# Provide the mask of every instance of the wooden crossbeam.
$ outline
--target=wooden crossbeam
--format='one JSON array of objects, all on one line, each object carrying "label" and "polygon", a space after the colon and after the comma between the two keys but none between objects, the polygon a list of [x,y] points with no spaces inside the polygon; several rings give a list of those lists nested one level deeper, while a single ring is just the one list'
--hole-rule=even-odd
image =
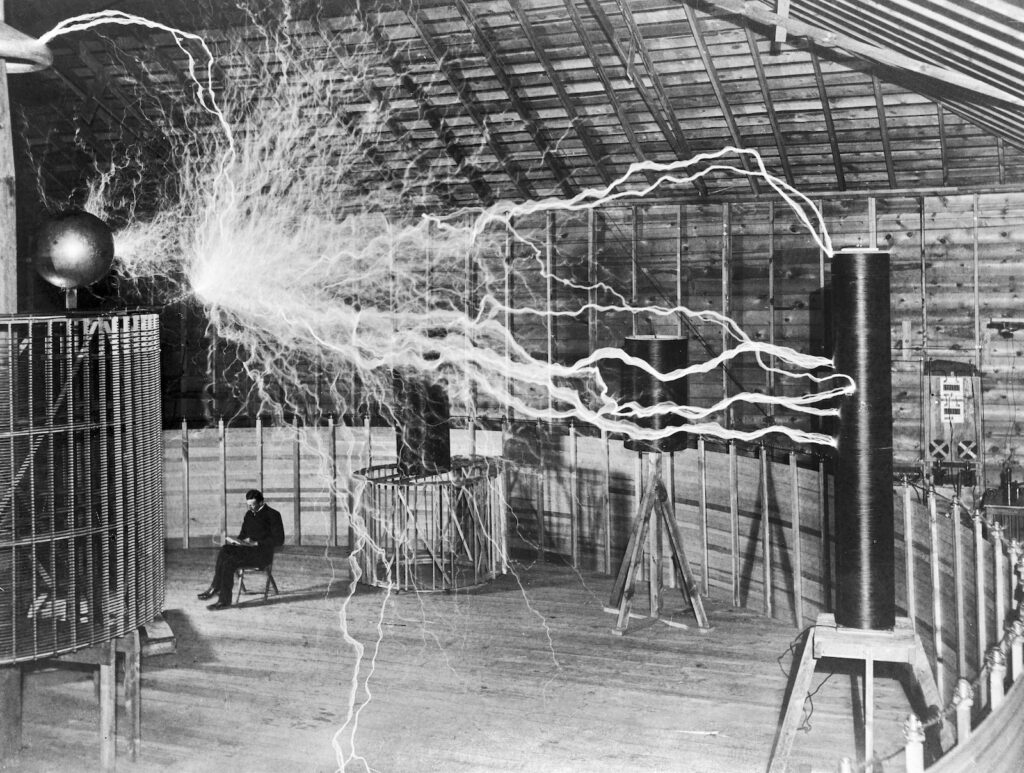
[{"label": "wooden crossbeam", "polygon": [[541,153],[541,160],[554,177],[564,196],[571,197],[577,192],[570,183],[571,175],[557,151],[548,141],[541,128],[541,124],[535,112],[520,94],[510,76],[488,34],[464,0],[455,0],[454,5],[467,24],[479,49],[484,56],[493,74],[504,91],[508,99],[534,144]]},{"label": "wooden crossbeam", "polygon": [[[493,154],[508,175],[519,194],[524,198],[533,199],[535,195],[524,172],[500,140],[497,133],[491,129],[487,113],[481,106],[461,75],[452,65],[452,59],[436,38],[431,32],[415,7],[405,6],[404,12],[432,57],[441,73],[446,79]],[[461,9],[465,4],[457,1],[456,5]]]},{"label": "wooden crossbeam", "polygon": [[545,50],[544,46],[521,4],[520,0],[508,0],[509,5],[517,19],[535,56],[545,70],[547,81],[554,91],[588,156],[590,164],[596,171],[605,185],[609,184],[614,180],[605,163],[605,155],[592,135],[584,117],[580,114],[562,82],[562,76],[555,68]]},{"label": "wooden crossbeam", "polygon": [[940,151],[942,175],[942,181],[943,185],[948,185],[949,181],[949,167],[948,144],[945,121],[945,111],[942,103],[936,103]]},{"label": "wooden crossbeam", "polygon": [[890,188],[897,188],[891,145],[883,96],[880,82],[877,76],[871,75],[874,98],[879,124],[879,128],[888,180]]},{"label": "wooden crossbeam", "polygon": [[779,154],[780,161],[787,183],[794,185],[792,170],[789,161],[787,147],[774,106],[774,101],[771,94],[755,34],[746,26],[744,29],[765,107]]},{"label": "wooden crossbeam", "polygon": [[822,106],[825,123],[833,160],[833,166],[836,174],[838,191],[846,191],[846,184],[837,135],[820,62],[816,54],[812,51],[810,56],[816,84]]},{"label": "wooden crossbeam", "polygon": [[[744,144],[723,87],[714,61],[703,34],[699,20],[695,11],[690,5],[683,5],[684,11],[689,25],[700,57],[704,66],[734,146],[742,148]],[[760,187],[756,177],[747,175],[747,179],[752,191],[757,196],[760,192]],[[744,171],[751,172],[751,167],[748,157],[744,155],[739,158]]]},{"label": "wooden crossbeam", "polygon": [[394,45],[378,24],[371,19],[368,13],[359,6],[356,10],[356,18],[364,32],[374,44],[385,63],[392,69],[402,87],[416,102],[420,114],[435,133],[443,149],[455,166],[457,172],[466,179],[477,196],[485,206],[493,203],[495,199],[493,192],[477,167],[463,149],[454,133],[440,112],[432,103],[422,86],[416,82],[400,62]]}]

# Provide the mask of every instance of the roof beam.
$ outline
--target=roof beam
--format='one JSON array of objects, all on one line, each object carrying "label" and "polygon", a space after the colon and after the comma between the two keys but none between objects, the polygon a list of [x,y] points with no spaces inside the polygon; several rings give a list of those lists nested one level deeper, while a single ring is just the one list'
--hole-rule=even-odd
[{"label": "roof beam", "polygon": [[[742,149],[743,143],[737,125],[723,88],[715,65],[700,26],[699,20],[696,13],[692,7],[684,4],[683,8],[701,59],[703,63],[720,108],[734,146]],[[760,193],[760,188],[755,176],[747,174],[747,179],[755,195]],[[741,155],[740,160],[744,171],[751,172],[749,161],[747,155]]]},{"label": "roof beam", "polygon": [[[598,53],[586,29],[574,0],[562,0],[579,37],[582,42],[596,74],[603,87],[610,104],[616,115],[627,141],[637,160],[642,163],[647,160],[627,114],[623,108],[616,94]],[[649,170],[645,175],[649,183],[653,184],[657,179]]]},{"label": "roof beam", "polygon": [[461,76],[450,64],[451,59],[419,17],[416,8],[407,5],[402,9],[436,63],[438,68],[449,83],[495,157],[507,173],[519,194],[527,199],[535,198],[535,194],[522,170],[499,140],[497,134],[489,128],[487,116]]},{"label": "roof beam", "polygon": [[[625,69],[628,78],[639,94],[678,158],[684,160],[692,158],[693,152],[678,121],[673,106],[630,8],[623,0],[614,0],[630,32],[635,50],[640,56],[651,82],[654,92],[653,98],[641,79],[634,72],[631,58],[621,48],[610,20],[595,0],[585,0],[602,29],[603,33]],[[702,177],[691,181],[703,199],[708,197],[707,184]]]},{"label": "roof beam", "polygon": [[749,27],[744,27],[744,29],[766,110],[778,150],[780,161],[787,183],[792,186],[794,182],[792,171],[789,161],[787,148],[783,137],[767,80],[755,35]]},{"label": "roof beam", "polygon": [[554,67],[525,12],[519,0],[507,0],[538,60],[544,68],[550,84],[559,100],[589,157],[591,163],[606,186],[614,179],[603,162],[604,156],[591,134],[584,118],[580,115],[563,85],[559,74]]},{"label": "roof beam", "polygon": [[820,100],[823,108],[823,115],[829,140],[837,182],[837,186],[840,191],[846,191],[846,183],[838,140],[826,87],[819,59],[815,51],[809,51]]},{"label": "roof beam", "polygon": [[895,51],[859,41],[849,36],[819,28],[772,12],[761,3],[751,0],[679,0],[687,9],[693,5],[706,5],[727,13],[736,15],[750,22],[770,27],[781,26],[785,27],[789,35],[804,38],[824,49],[840,49],[858,58],[906,72],[912,75],[927,78],[945,86],[952,86],[1000,101],[1017,108],[1024,108],[1024,100],[1004,90],[962,73],[926,63]]},{"label": "roof beam", "polygon": [[462,149],[453,131],[430,100],[425,91],[400,64],[394,45],[379,26],[370,18],[368,13],[359,6],[356,11],[356,17],[362,29],[373,43],[384,60],[396,75],[401,86],[412,96],[418,107],[419,113],[436,134],[444,150],[455,166],[457,172],[467,180],[474,192],[484,205],[488,206],[495,201],[494,195],[480,171]]},{"label": "roof beam", "polygon": [[945,109],[941,103],[936,104],[940,148],[942,179],[943,185],[949,185],[949,168],[948,149],[945,120]]},{"label": "roof beam", "polygon": [[883,96],[879,79],[873,73],[871,77],[880,133],[888,180],[890,188],[897,188],[890,138],[888,129]]},{"label": "roof beam", "polygon": [[464,0],[455,0],[454,5],[466,23],[476,43],[524,126],[541,155],[542,160],[556,180],[559,187],[564,195],[571,198],[577,192],[569,182],[571,174],[561,159],[545,137],[535,113],[529,105],[519,94],[501,61],[497,51],[485,31]]},{"label": "roof beam", "polygon": [[[785,23],[779,23],[774,26],[772,40],[770,47],[770,53],[774,56],[781,54],[782,45],[786,42],[787,34]],[[788,16],[790,7],[790,0],[776,0],[776,13],[783,21],[788,20]]]},{"label": "roof beam", "polygon": [[[105,102],[94,96],[82,86],[78,84],[74,78],[60,69],[55,63],[46,70],[52,74],[83,102],[87,108],[91,103],[96,109],[101,110],[125,131],[137,140],[143,140],[142,136],[131,127],[125,123],[123,116],[118,116]],[[102,85],[94,82],[93,89]]]}]

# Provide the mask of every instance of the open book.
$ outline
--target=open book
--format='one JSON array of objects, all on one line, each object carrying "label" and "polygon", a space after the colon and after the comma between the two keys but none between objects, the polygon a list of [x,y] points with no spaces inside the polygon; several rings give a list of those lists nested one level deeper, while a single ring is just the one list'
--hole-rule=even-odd
[{"label": "open book", "polygon": [[258,543],[250,539],[240,540],[236,538],[229,536],[225,536],[225,544],[239,545],[240,546],[254,547],[258,546]]}]

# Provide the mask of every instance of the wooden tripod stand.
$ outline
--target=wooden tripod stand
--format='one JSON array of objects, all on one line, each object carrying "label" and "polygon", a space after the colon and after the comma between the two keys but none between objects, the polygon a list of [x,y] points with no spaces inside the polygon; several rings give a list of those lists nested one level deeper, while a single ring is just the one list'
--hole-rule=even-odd
[{"label": "wooden tripod stand", "polygon": [[[776,739],[769,766],[768,773],[784,773],[803,712],[803,705],[811,686],[817,660],[824,657],[844,658],[864,661],[864,755],[870,771],[874,754],[873,731],[874,705],[873,670],[875,661],[906,664],[911,668],[914,680],[926,704],[941,709],[942,702],[935,679],[920,638],[907,618],[896,618],[894,630],[866,630],[838,627],[832,614],[820,614],[815,626],[808,629],[798,667],[791,671],[789,697]],[[940,740],[944,749],[953,744],[949,722],[943,721],[940,727]]]},{"label": "wooden tripod stand", "polygon": [[[684,551],[682,537],[672,509],[668,504],[668,495],[662,479],[662,453],[656,452],[649,457],[649,470],[644,485],[637,515],[627,546],[624,558],[616,577],[607,611],[618,615],[613,634],[622,635],[627,631],[631,617],[643,620],[645,626],[661,619],[662,601],[662,580],[661,569],[662,547],[658,526],[660,522],[667,534],[675,571],[680,582],[680,590],[692,609],[701,633],[711,630],[695,580]],[[650,613],[646,616],[630,613],[643,554],[643,548],[654,514],[658,519],[651,531],[649,585]],[[662,619],[667,624],[675,627],[688,628],[684,624]]]}]

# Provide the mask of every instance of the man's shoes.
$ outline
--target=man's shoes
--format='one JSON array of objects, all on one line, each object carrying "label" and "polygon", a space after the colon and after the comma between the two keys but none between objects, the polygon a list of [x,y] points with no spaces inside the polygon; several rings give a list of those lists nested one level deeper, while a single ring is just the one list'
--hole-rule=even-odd
[{"label": "man's shoes", "polygon": [[219,594],[216,589],[210,588],[205,591],[201,593],[197,594],[197,598],[201,600],[207,600]]},{"label": "man's shoes", "polygon": [[232,604],[229,602],[223,602],[219,601],[215,603],[207,606],[207,609],[213,611],[217,611],[229,608]]}]

